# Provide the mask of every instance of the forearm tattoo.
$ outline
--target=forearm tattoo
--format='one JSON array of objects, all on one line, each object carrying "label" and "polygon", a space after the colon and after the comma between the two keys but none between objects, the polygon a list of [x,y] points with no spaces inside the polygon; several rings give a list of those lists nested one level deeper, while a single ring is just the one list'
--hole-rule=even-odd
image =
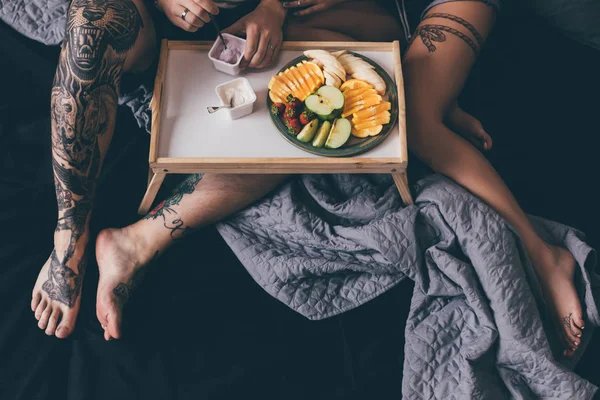
[{"label": "forearm tattoo", "polygon": [[133,291],[138,287],[140,283],[143,279],[148,269],[155,261],[159,255],[159,251],[156,251],[149,263],[136,271],[128,282],[121,282],[113,289],[113,293],[117,299],[121,306],[121,307],[127,303]]},{"label": "forearm tattoo", "polygon": [[482,37],[474,26],[464,19],[454,15],[445,13],[433,13],[425,16],[422,20],[434,18],[441,18],[451,20],[465,27],[473,35],[477,42],[480,49],[483,45],[484,41]]},{"label": "forearm tattoo", "polygon": [[175,190],[169,198],[160,203],[143,218],[146,219],[156,219],[162,216],[165,228],[170,229],[170,236],[175,240],[179,239],[186,235],[190,230],[192,228],[186,226],[176,210],[172,207],[179,204],[185,194],[191,194],[195,189],[202,176],[201,174],[192,174],[187,177]]},{"label": "forearm tattoo", "polygon": [[429,52],[435,52],[437,48],[432,42],[437,42],[441,43],[447,40],[445,32],[455,35],[469,45],[476,55],[478,54],[478,48],[474,41],[468,37],[468,36],[457,30],[444,25],[430,24],[432,25],[420,25],[417,29],[409,46],[410,46],[417,36],[421,38],[422,43],[426,46]]},{"label": "forearm tattoo", "polygon": [[67,265],[74,255],[77,242],[86,230],[95,190],[95,181],[99,174],[102,158],[98,139],[113,129],[116,117],[118,92],[121,74],[127,53],[134,45],[142,25],[141,17],[133,2],[126,0],[73,0],[69,8],[66,32],[52,90],[51,111],[53,165],[59,216],[56,232],[66,231],[70,234],[68,246],[64,254],[60,255],[55,250],[51,256],[49,278],[42,286],[52,299],[60,301],[72,307],[79,295],[85,267],[84,262],[78,262],[76,267]]}]

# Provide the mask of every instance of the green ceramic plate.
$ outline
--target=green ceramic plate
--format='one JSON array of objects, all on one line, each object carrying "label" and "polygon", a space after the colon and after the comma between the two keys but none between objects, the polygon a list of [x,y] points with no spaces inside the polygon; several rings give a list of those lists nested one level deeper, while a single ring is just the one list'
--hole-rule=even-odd
[{"label": "green ceramic plate", "polygon": [[[281,118],[270,113],[273,122],[283,137],[293,145],[310,153],[328,157],[349,157],[358,155],[374,148],[385,140],[396,123],[398,115],[398,95],[396,85],[386,71],[377,64],[368,58],[357,53],[351,52],[347,52],[355,56],[359,57],[373,66],[378,74],[384,79],[387,88],[386,93],[387,99],[391,104],[390,115],[391,113],[390,122],[384,126],[380,134],[363,139],[352,136],[343,146],[337,149],[319,148],[313,147],[311,143],[305,143],[297,140],[295,136],[289,134],[285,125]],[[306,56],[301,56],[291,61],[280,70],[281,72],[292,66],[304,60],[308,60]],[[270,110],[273,103],[267,94],[267,109]]]}]

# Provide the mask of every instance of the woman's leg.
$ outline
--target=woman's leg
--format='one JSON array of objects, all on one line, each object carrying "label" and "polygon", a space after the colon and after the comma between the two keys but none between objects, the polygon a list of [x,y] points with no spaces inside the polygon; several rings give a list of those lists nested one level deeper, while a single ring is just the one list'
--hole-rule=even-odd
[{"label": "woman's leg", "polygon": [[[299,25],[307,29],[323,30],[345,35],[359,41],[393,41],[403,37],[403,31],[396,19],[372,0],[365,1],[347,1],[339,4],[325,11],[304,17],[290,18],[291,24]],[[315,40],[332,40],[330,39],[323,39],[315,36]],[[289,12],[294,12],[291,8]],[[305,40],[314,40],[312,39],[302,39]]]},{"label": "woman's leg", "polygon": [[89,222],[93,206],[96,181],[112,137],[116,115],[120,80],[124,71],[144,68],[149,65],[155,52],[154,28],[141,0],[73,0],[68,13],[67,28],[52,91],[51,111],[52,133],[52,158],[58,206],[58,221],[54,236],[54,250],[41,270],[33,291],[31,307],[39,321],[38,326],[49,335],[65,338],[73,331],[80,303],[80,294],[87,261],[86,249],[89,237]]},{"label": "woman's leg", "polygon": [[[421,34],[417,34],[403,61],[406,88],[407,120],[409,148],[435,170],[448,176],[485,201],[513,226],[520,236],[532,261],[556,320],[559,332],[569,356],[579,344],[583,326],[582,311],[574,284],[575,261],[567,250],[547,244],[538,236],[526,215],[502,179],[483,155],[472,145],[447,127],[444,122],[449,111],[454,109],[456,99],[468,75],[471,66],[475,59],[476,45],[488,35],[493,19],[493,10],[484,4],[477,2],[451,2],[434,7],[428,14],[429,18],[423,21],[419,26]],[[471,31],[479,32],[479,40]]]}]

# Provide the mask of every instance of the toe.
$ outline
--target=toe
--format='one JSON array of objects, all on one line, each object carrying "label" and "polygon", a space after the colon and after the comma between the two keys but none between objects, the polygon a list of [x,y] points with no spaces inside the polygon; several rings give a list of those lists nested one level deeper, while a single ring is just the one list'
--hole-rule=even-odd
[{"label": "toe", "polygon": [[116,311],[113,313],[109,314],[108,321],[108,325],[107,329],[111,337],[116,338],[114,339],[119,339],[121,334],[120,330],[121,322],[121,317],[120,312]]},{"label": "toe", "polygon": [[31,310],[35,312],[41,300],[41,294],[37,291],[33,293],[31,304]]},{"label": "toe", "polygon": [[45,331],[46,335],[50,336],[55,334],[56,327],[58,323],[58,321],[62,313],[61,312],[60,308],[57,307],[52,313],[49,318],[48,320],[48,324]]},{"label": "toe", "polygon": [[63,339],[64,338],[68,337],[72,332],[74,328],[75,324],[75,319],[71,316],[67,314],[63,315],[62,319],[56,331],[56,337]]},{"label": "toe", "polygon": [[43,311],[38,323],[38,327],[41,329],[46,329],[48,322],[50,316],[52,312],[52,307],[49,303],[44,311]]},{"label": "toe", "polygon": [[108,331],[105,330],[104,333],[104,338],[107,342],[108,341],[112,338],[111,337]]},{"label": "toe", "polygon": [[41,317],[44,310],[46,309],[47,303],[46,299],[42,299],[40,303],[38,305],[35,312],[35,318],[39,321]]},{"label": "toe", "polygon": [[582,330],[585,328],[585,323],[582,317],[581,316],[577,316],[572,319],[572,324],[574,328],[581,331]]}]

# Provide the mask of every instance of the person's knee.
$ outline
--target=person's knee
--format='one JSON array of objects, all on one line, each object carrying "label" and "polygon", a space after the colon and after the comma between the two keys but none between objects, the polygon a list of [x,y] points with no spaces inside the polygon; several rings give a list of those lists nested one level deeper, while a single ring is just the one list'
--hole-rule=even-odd
[{"label": "person's knee", "polygon": [[120,74],[129,58],[131,53],[141,54],[143,49],[138,49],[140,43],[147,41],[140,33],[147,30],[144,27],[144,19],[138,7],[130,0],[73,0],[69,9],[65,41],[63,45],[63,51],[66,55],[71,72],[78,78],[85,81],[96,80],[104,74]]}]

